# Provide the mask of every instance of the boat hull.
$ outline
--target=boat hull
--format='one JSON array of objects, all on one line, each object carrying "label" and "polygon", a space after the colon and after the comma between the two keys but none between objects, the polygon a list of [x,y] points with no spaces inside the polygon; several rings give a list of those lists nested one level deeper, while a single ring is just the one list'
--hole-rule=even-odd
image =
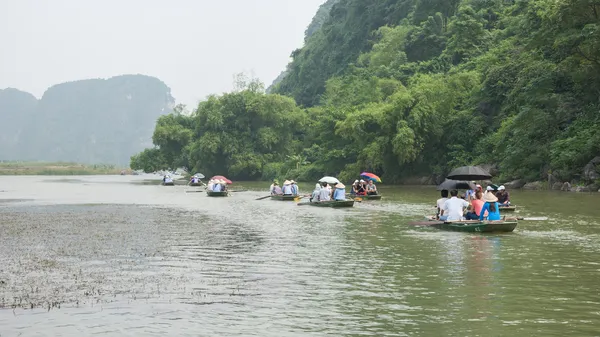
[{"label": "boat hull", "polygon": [[308,205],[318,207],[342,208],[353,207],[354,203],[354,200],[346,200],[342,201],[334,201],[312,202],[308,202],[298,203],[299,206],[306,205]]},{"label": "boat hull", "polygon": [[[516,227],[517,227],[518,223],[516,219],[493,221],[487,221],[469,220],[449,222],[445,222],[437,220],[432,216],[426,216],[426,221],[421,225],[429,226],[445,230],[452,230],[470,232],[480,232],[484,233],[503,232],[513,232]],[[474,226],[476,225],[483,225],[481,226]],[[473,225],[473,227],[467,227]]]},{"label": "boat hull", "polygon": [[190,183],[189,186],[196,186],[194,187],[202,186],[202,184],[200,183]]},{"label": "boat hull", "polygon": [[175,185],[174,182],[172,182],[164,183],[163,181],[162,185],[165,186],[173,186]]},{"label": "boat hull", "polygon": [[509,206],[505,207],[499,207],[499,211],[502,213],[507,212],[515,212],[516,210],[516,206]]},{"label": "boat hull", "polygon": [[228,196],[228,192],[227,191],[217,192],[211,191],[207,191],[207,195],[211,197],[226,197]]},{"label": "boat hull", "polygon": [[293,201],[297,198],[299,198],[299,196],[289,195],[272,195],[271,198],[271,200],[285,201]]},{"label": "boat hull", "polygon": [[378,194],[379,195],[357,195],[347,194],[346,197],[355,199],[358,198],[362,199],[363,200],[381,200],[382,198],[382,196]]}]

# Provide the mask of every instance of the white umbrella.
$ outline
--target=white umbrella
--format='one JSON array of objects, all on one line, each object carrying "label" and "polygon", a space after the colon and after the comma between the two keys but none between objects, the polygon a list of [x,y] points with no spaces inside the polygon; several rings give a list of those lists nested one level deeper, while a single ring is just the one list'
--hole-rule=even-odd
[{"label": "white umbrella", "polygon": [[325,176],[318,181],[322,183],[324,182],[328,184],[333,185],[340,183],[340,182],[337,178],[329,176]]},{"label": "white umbrella", "polygon": [[196,173],[194,176],[200,179],[204,179],[206,177],[201,173]]}]

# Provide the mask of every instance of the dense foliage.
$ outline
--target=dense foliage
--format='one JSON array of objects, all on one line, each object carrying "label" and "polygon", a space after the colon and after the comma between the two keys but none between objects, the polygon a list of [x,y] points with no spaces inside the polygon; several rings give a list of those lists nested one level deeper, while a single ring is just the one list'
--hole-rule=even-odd
[{"label": "dense foliage", "polygon": [[[301,179],[312,179],[325,174],[333,174],[348,179],[365,169],[381,174],[388,183],[413,175],[444,175],[453,166],[484,163],[497,165],[502,179],[523,178],[529,180],[545,179],[549,171],[562,180],[577,178],[585,164],[600,153],[600,102],[600,3],[588,0],[341,0],[330,7],[329,16],[307,40],[304,47],[295,51],[286,76],[273,88],[273,92],[293,97],[303,110],[284,97],[248,90],[211,98],[200,105],[194,116],[193,135],[180,131],[184,151],[172,153],[168,165],[175,165],[187,160],[195,169],[228,174],[240,178],[269,177],[283,174]],[[270,125],[265,132],[263,114],[269,114],[269,118],[289,118],[286,124]],[[281,102],[277,104],[247,104],[251,100]],[[164,157],[171,151],[155,141]],[[265,139],[272,139],[271,146],[264,146]],[[186,159],[173,160],[182,153]]]},{"label": "dense foliage", "polygon": [[173,100],[168,87],[156,78],[139,75],[124,75],[105,80],[101,79],[83,80],[56,85],[48,89],[39,101],[32,95],[13,89],[0,90],[0,117],[3,121],[0,125],[0,160],[69,161],[84,163],[108,163],[126,165],[131,155],[151,145],[150,138],[154,124],[159,116],[172,110]]}]

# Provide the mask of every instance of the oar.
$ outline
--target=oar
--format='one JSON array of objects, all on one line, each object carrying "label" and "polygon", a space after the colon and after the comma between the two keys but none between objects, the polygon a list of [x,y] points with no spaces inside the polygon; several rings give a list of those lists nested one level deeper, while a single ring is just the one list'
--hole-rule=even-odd
[{"label": "oar", "polygon": [[523,221],[547,221],[548,219],[548,217],[517,217],[515,218],[506,218],[505,221],[512,221],[516,220]]},{"label": "oar", "polygon": [[269,196],[259,197],[261,198],[257,198],[254,200],[261,200],[266,199],[271,197],[271,195],[267,195]]}]

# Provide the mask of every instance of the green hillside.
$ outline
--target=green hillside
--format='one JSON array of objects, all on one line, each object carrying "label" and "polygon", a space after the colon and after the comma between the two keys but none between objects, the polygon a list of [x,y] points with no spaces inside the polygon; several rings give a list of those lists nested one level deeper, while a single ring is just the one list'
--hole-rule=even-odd
[{"label": "green hillside", "polygon": [[[600,87],[600,4],[585,0],[382,0],[378,1],[340,0],[331,7],[320,28],[308,36],[304,47],[293,52],[287,73],[268,95],[256,90],[237,92],[201,103],[196,115],[188,120],[190,133],[177,147],[187,150],[176,154],[187,166],[244,177],[284,175],[301,179],[313,179],[326,173],[350,179],[363,170],[369,170],[382,175],[388,183],[412,176],[442,177],[452,167],[467,164],[488,164],[497,166],[501,179],[545,180],[550,171],[556,179],[593,182],[594,176],[583,172],[584,166],[600,153],[600,119],[598,95]],[[243,126],[244,132],[258,132],[242,142],[236,137],[241,131],[238,121],[254,115],[288,114],[293,111],[293,123],[264,130],[265,122],[259,118]],[[204,140],[210,132],[206,124],[220,122],[219,148]],[[291,96],[302,109],[285,104],[265,104],[286,99],[276,94]],[[222,108],[205,109],[212,102],[235,105],[226,115]],[[205,152],[210,147],[216,159],[210,160],[196,154]],[[157,141],[157,152],[166,156],[170,150]],[[241,153],[247,153],[247,158],[240,160]]]}]

